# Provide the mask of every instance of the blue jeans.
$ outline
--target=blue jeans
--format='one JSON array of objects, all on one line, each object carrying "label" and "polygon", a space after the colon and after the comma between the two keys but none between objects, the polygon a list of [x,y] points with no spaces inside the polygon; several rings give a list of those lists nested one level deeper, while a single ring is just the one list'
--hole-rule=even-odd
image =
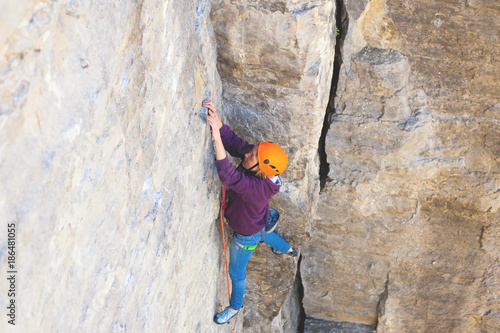
[{"label": "blue jeans", "polygon": [[230,248],[230,255],[229,274],[232,281],[232,290],[230,303],[230,307],[235,310],[239,310],[243,305],[243,301],[246,284],[246,268],[250,258],[257,244],[263,241],[270,246],[279,250],[285,253],[290,250],[291,245],[274,232],[266,234],[263,240],[263,235],[260,231],[252,236],[244,236],[234,232]]}]

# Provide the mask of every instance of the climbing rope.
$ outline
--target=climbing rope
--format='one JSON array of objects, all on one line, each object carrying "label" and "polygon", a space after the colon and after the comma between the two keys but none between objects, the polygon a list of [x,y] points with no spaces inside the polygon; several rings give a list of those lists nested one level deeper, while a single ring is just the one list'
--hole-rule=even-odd
[{"label": "climbing rope", "polygon": [[[225,195],[226,195],[226,189],[224,185],[222,187],[222,196],[220,214],[221,225],[223,242],[224,250],[225,263],[226,273],[227,283],[228,293],[229,303],[231,298],[230,295],[230,287],[228,269],[228,265],[226,247],[224,225],[223,220],[224,222],[224,212],[227,207]],[[230,321],[231,331],[234,332],[233,319],[232,317]]]}]

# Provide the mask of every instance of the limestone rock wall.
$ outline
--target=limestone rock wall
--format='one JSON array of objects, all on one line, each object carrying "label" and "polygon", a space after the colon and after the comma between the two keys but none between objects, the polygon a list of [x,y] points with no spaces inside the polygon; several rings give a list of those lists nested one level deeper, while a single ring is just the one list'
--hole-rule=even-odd
[{"label": "limestone rock wall", "polygon": [[[217,100],[221,98],[221,84],[216,68],[216,45],[209,15],[211,6],[209,0],[97,2],[77,1],[31,1],[1,2],[0,13],[0,213],[2,224],[0,235],[0,306],[3,310],[0,331],[31,332],[220,332],[211,321],[217,304],[227,302],[218,214],[219,184],[213,164],[214,154],[209,130],[200,114],[202,99],[208,97]],[[7,223],[16,223],[17,318],[15,327],[7,324],[6,238]]]},{"label": "limestone rock wall", "polygon": [[333,111],[325,147],[329,169],[325,187],[320,195],[317,218],[312,224],[311,241],[303,251],[301,270],[304,287],[304,307],[307,316],[330,321],[343,321],[377,325],[377,332],[494,332],[500,329],[499,247],[499,243],[500,171],[500,104],[499,21],[500,7],[497,1],[412,1],[392,0],[354,1],[346,0],[341,57],[342,61]]}]

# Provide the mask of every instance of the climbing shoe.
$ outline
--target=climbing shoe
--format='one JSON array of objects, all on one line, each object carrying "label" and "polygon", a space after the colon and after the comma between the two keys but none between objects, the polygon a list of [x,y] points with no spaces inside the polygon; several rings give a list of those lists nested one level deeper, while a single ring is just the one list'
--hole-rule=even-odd
[{"label": "climbing shoe", "polygon": [[265,228],[265,233],[270,233],[274,231],[277,225],[279,218],[280,215],[279,212],[274,209],[270,208],[269,209],[269,215],[268,222]]},{"label": "climbing shoe", "polygon": [[[288,253],[285,253],[288,255],[292,257],[297,257],[298,255],[298,251],[296,249],[292,249],[292,252]],[[271,248],[273,249],[273,253],[275,253],[277,255],[285,254],[284,252],[280,251],[275,248]]]},{"label": "climbing shoe", "polygon": [[215,315],[213,319],[215,323],[220,325],[223,324],[227,323],[239,312],[233,312],[233,309],[232,311],[228,305],[222,312],[221,312]]}]

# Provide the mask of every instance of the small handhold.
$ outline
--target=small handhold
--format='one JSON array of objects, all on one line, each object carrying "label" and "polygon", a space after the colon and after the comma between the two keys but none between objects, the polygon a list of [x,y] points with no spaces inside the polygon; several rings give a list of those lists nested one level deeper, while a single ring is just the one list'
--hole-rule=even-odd
[{"label": "small handhold", "polygon": [[81,68],[85,69],[85,68],[89,67],[89,62],[86,60],[82,58],[80,60]]},{"label": "small handhold", "polygon": [[432,24],[437,28],[440,28],[443,24],[443,20],[440,18],[436,18],[432,20]]}]

